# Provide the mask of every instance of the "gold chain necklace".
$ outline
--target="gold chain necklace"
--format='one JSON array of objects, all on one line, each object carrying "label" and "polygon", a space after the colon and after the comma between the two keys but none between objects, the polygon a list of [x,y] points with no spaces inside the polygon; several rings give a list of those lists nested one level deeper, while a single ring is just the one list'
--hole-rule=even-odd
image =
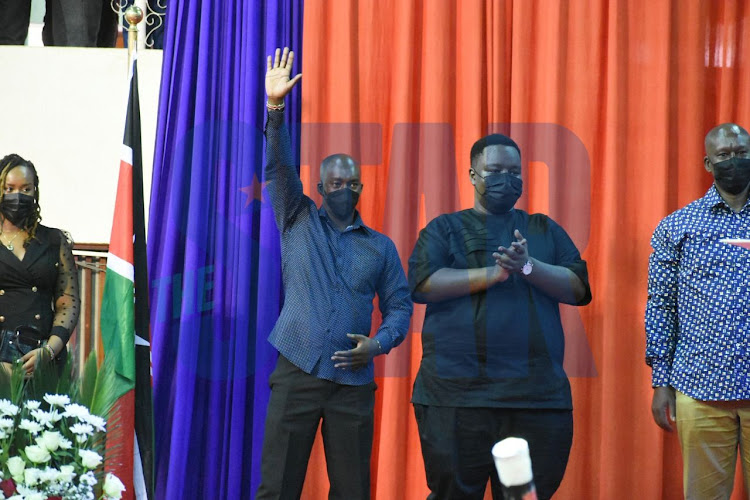
[{"label": "gold chain necklace", "polygon": [[[14,249],[15,248],[12,243],[20,233],[22,231],[19,231],[15,233],[15,234],[7,244],[3,242],[3,244],[8,250],[12,252]],[[0,241],[2,241],[1,238]]]}]

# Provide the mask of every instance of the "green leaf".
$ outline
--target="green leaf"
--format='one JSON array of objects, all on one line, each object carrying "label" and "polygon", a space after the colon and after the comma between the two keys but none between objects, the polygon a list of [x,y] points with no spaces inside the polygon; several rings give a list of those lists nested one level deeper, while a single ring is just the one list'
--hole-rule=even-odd
[{"label": "green leaf", "polygon": [[81,404],[91,409],[91,405],[94,395],[95,388],[97,383],[98,375],[97,359],[96,355],[92,353],[87,359],[85,365],[84,365],[83,378],[80,384],[80,395],[79,400]]},{"label": "green leaf", "polygon": [[109,358],[105,357],[104,362],[99,370],[91,400],[90,411],[95,414],[103,417],[108,420],[111,416],[112,410],[117,400],[120,396],[116,390],[116,375],[114,363],[110,362]]},{"label": "green leaf", "polygon": [[[78,385],[74,383],[73,376],[73,364],[72,357],[68,356],[64,365],[58,369],[58,375],[57,384],[55,392],[59,394],[68,394],[70,391],[70,396],[73,401],[78,401],[77,389]],[[69,388],[76,388],[76,390],[69,390]]]},{"label": "green leaf", "polygon": [[36,366],[32,376],[28,381],[26,388],[27,396],[35,399],[42,400],[45,394],[55,394],[58,390],[58,383],[60,376],[59,370],[62,368],[56,363],[40,362]]},{"label": "green leaf", "polygon": [[16,363],[11,366],[11,372],[9,373],[4,367],[0,368],[0,399],[8,399],[14,404],[18,405],[21,401],[23,396],[25,381],[25,374],[21,365]]}]

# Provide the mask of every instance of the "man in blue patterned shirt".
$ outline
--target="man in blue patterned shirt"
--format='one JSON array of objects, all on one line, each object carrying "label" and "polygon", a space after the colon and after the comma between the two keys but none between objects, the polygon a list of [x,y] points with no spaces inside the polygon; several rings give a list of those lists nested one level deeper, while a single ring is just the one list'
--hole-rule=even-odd
[{"label": "man in blue patterned shirt", "polygon": [[750,250],[722,242],[726,238],[750,239],[750,135],[742,128],[732,123],[716,126],[706,136],[704,166],[714,176],[714,183],[705,196],[664,218],[655,230],[652,240],[653,253],[650,258],[646,315],[646,361],[652,368],[653,401],[652,412],[657,425],[669,431],[673,430],[670,421],[676,421],[684,463],[684,492],[687,499],[730,498],[739,446],[746,484],[750,484],[750,386],[747,381],[750,364]]},{"label": "man in blue patterned shirt", "polygon": [[[281,232],[282,274],[285,291],[284,307],[268,341],[280,352],[277,365],[269,380],[271,391],[265,430],[262,464],[262,481],[256,499],[296,499],[300,497],[313,441],[321,420],[331,499],[370,499],[370,461],[373,435],[374,383],[374,356],[387,353],[402,342],[408,330],[413,306],[402,265],[394,244],[389,238],[365,226],[355,208],[362,189],[359,165],[348,155],[332,155],[322,161],[319,189],[324,201],[320,209],[305,195],[292,158],[289,134],[284,123],[284,98],[302,76],[290,77],[294,54],[285,48],[283,54],[277,48],[274,61],[268,56],[266,80],[268,102],[266,182],[277,224]],[[379,300],[382,322],[376,334],[369,338],[375,293]]]}]

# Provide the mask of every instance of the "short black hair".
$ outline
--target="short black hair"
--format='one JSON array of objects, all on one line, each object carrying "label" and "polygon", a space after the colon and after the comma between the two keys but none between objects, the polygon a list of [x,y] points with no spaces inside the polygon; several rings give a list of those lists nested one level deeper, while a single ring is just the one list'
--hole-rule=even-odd
[{"label": "short black hair", "polygon": [[496,145],[513,147],[518,153],[520,158],[521,154],[520,149],[516,143],[510,137],[500,134],[490,134],[476,141],[471,149],[470,156],[470,160],[472,167],[477,158],[484,153],[485,148]]}]

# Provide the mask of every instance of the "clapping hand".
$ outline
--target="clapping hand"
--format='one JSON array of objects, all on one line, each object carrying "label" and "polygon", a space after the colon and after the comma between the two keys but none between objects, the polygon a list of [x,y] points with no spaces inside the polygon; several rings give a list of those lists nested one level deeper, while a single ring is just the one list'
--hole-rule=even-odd
[{"label": "clapping hand", "polygon": [[510,247],[498,247],[498,251],[492,254],[493,257],[498,265],[505,269],[510,273],[517,273],[521,271],[523,267],[529,259],[527,244],[527,240],[521,235],[520,231],[515,230],[514,234],[516,241],[511,243]]}]

